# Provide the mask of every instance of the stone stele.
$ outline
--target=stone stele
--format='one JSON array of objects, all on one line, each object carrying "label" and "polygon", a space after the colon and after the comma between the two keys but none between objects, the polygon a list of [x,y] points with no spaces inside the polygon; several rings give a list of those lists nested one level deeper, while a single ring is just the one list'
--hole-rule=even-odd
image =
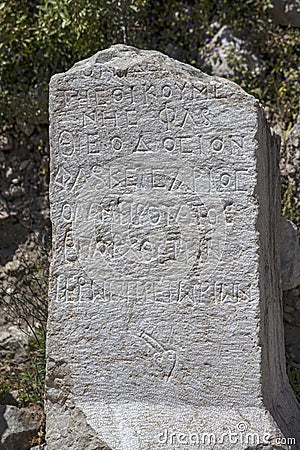
[{"label": "stone stele", "polygon": [[50,284],[50,303],[47,349],[47,450],[61,449],[166,450],[212,448],[216,449],[288,448],[288,439],[299,439],[299,407],[286,377],[282,317],[279,250],[277,239],[280,208],[279,180],[277,166],[277,141],[270,131],[258,101],[232,82],[207,75],[196,69],[154,51],[144,51],[122,45],[116,45],[76,64],[73,68],[52,78],[50,94],[51,182],[51,214],[53,226],[53,253]]}]

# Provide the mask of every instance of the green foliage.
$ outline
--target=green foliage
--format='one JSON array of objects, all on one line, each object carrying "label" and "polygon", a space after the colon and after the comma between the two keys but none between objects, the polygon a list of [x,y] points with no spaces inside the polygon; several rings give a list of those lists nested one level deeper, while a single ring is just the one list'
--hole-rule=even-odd
[{"label": "green foliage", "polygon": [[270,42],[268,47],[270,56],[273,62],[270,68],[270,75],[268,79],[269,88],[267,94],[267,99],[269,103],[275,102],[276,114],[276,120],[283,120],[287,126],[290,121],[295,121],[296,117],[299,112],[300,78],[300,68],[299,64],[300,48],[300,29],[281,30],[280,29]]},{"label": "green foliage", "polygon": [[17,375],[18,383],[18,395],[20,402],[24,405],[32,403],[42,403],[44,398],[45,371],[46,357],[46,340],[45,327],[39,327],[34,330],[34,334],[29,341],[29,347],[26,351],[29,361],[26,370]]},{"label": "green foliage", "polygon": [[42,404],[44,399],[45,371],[46,358],[45,341],[46,343],[45,327],[37,327],[29,340],[28,348],[23,347],[23,351],[28,361],[25,370],[20,372],[16,366],[13,375],[6,376],[3,373],[0,377],[0,404],[5,404],[7,396],[14,390],[18,392],[18,401],[23,406],[34,403],[38,403]]},{"label": "green foliage", "polygon": [[26,363],[24,369],[14,366],[12,375],[10,366],[4,371],[0,380],[0,395],[14,390],[18,390],[18,399],[23,406],[32,403],[42,403],[44,390],[46,357],[45,356],[46,329],[47,313],[48,277],[48,255],[46,251],[41,251],[35,262],[26,260],[26,255],[23,255],[22,270],[19,268],[17,273],[18,279],[15,285],[10,287],[5,290],[0,286],[0,294],[1,302],[10,313],[12,317],[18,321],[21,330],[28,335],[28,345],[22,347]]},{"label": "green foliage", "polygon": [[77,61],[90,56],[97,51],[117,42],[123,42],[127,40],[127,28],[135,22],[135,17],[143,4],[143,0],[113,1],[108,2],[103,0],[8,0],[0,3],[0,99],[2,120],[12,123],[18,120],[32,122],[40,114],[40,110],[47,111],[47,85],[52,74],[66,70]]},{"label": "green foliage", "polygon": [[7,395],[10,391],[10,389],[11,389],[9,384],[5,378],[2,377],[4,376],[0,376],[0,404],[4,404],[5,402],[6,393]]},{"label": "green foliage", "polygon": [[1,81],[0,98],[2,119],[12,122],[16,120],[31,121],[39,114],[39,110],[47,111],[47,85],[52,74],[67,70],[78,60],[89,57],[97,51],[116,43],[126,43],[140,47],[156,49],[173,55],[175,47],[177,57],[185,62],[195,65],[199,64],[199,52],[211,37],[211,24],[218,22],[220,26],[228,25],[235,35],[247,39],[257,56],[263,60],[266,66],[265,71],[260,76],[244,68],[236,57],[233,79],[247,90],[259,97],[262,102],[269,105],[274,116],[286,122],[294,119],[299,107],[299,66],[298,61],[300,49],[299,29],[282,28],[273,24],[268,15],[268,10],[271,6],[271,0],[246,0],[242,2],[233,2],[229,0],[196,0],[192,1],[176,0],[167,0],[160,2],[149,0],[7,0],[0,3],[0,77]]}]

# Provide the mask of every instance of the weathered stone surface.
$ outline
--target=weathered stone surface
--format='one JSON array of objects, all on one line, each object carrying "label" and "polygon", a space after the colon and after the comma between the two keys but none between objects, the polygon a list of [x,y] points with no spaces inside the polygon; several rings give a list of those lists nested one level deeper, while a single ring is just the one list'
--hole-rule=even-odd
[{"label": "weathered stone surface", "polygon": [[98,450],[110,450],[100,439],[96,432],[88,423],[85,415],[81,408],[76,407],[73,391],[75,391],[69,367],[64,360],[54,362],[48,357],[47,378],[46,382],[48,386],[46,412],[49,419],[47,423],[48,442],[47,449],[50,450],[73,449]]},{"label": "weathered stone surface", "polygon": [[290,290],[300,285],[300,249],[298,237],[297,227],[289,220],[282,218],[281,221],[281,264],[282,284],[283,290]]},{"label": "weathered stone surface", "polygon": [[[276,159],[277,143],[269,129],[258,101],[229,81],[207,75],[161,54],[117,45],[77,64],[69,72],[52,77],[50,94],[51,184],[50,190],[54,248],[51,270],[50,295],[51,299],[47,346],[47,449],[110,448],[114,450],[182,449],[210,444],[214,449],[287,448],[282,436],[299,439],[299,407],[285,376],[279,253],[280,192]],[[80,442],[80,431],[85,443]]]},{"label": "weathered stone surface", "polygon": [[43,414],[41,408],[37,406],[33,406],[30,408],[24,408],[18,409],[17,407],[9,405],[0,405],[0,450],[26,450],[30,448],[33,443],[42,422]]},{"label": "weathered stone surface", "polygon": [[281,25],[289,25],[295,27],[300,27],[300,4],[299,0],[273,0],[273,8],[270,10],[273,20],[277,23]]},{"label": "weathered stone surface", "polygon": [[27,357],[26,353],[24,349],[28,343],[28,336],[17,326],[11,325],[7,327],[0,326],[0,357],[2,361],[5,359],[14,359],[17,363],[23,361]]}]

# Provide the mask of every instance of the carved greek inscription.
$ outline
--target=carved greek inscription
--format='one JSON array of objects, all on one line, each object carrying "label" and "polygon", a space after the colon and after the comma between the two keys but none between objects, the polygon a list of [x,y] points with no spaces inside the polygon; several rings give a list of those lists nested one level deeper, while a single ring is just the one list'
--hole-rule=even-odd
[{"label": "carved greek inscription", "polygon": [[207,107],[198,107],[192,112],[188,110],[183,109],[177,109],[174,107],[166,105],[160,110],[159,117],[160,121],[165,127],[164,131],[175,130],[176,128],[185,129],[189,131],[195,127],[209,127],[211,124],[211,120],[209,111]]},{"label": "carved greek inscription", "polygon": [[234,282],[213,282],[209,281],[197,282],[193,282],[184,280],[178,281],[159,280],[145,281],[134,280],[129,281],[117,279],[113,279],[95,283],[93,280],[81,275],[75,276],[76,275],[67,276],[63,274],[58,276],[56,300],[73,303],[84,302],[84,301],[100,303],[119,302],[128,302],[129,305],[133,300],[137,305],[147,303],[161,305],[170,305],[183,304],[198,307],[202,307],[213,305],[225,306],[228,304],[235,305],[250,304],[256,301],[259,294],[256,290],[250,283]]},{"label": "carved greek inscription", "polygon": [[165,378],[168,383],[176,365],[177,356],[175,351],[171,349],[167,349],[163,346],[155,339],[149,334],[142,330],[140,337],[148,346],[151,350],[153,362],[158,366],[163,378]]},{"label": "carved greek inscription", "polygon": [[[197,179],[199,190],[193,190],[195,183],[193,169],[188,170],[171,167],[161,168],[151,168],[146,164],[136,167],[118,160],[115,164],[110,164],[108,168],[94,166],[89,181],[85,184],[74,218],[77,231],[76,238],[78,245],[78,257],[83,267],[88,267],[89,276],[96,279],[100,276],[110,277],[112,273],[118,273],[127,278],[135,276],[136,271],[142,276],[147,274],[158,275],[163,274],[167,277],[181,277],[190,270],[201,270],[202,265],[210,258],[217,263],[221,256],[224,245],[222,234],[225,230],[224,208],[218,198],[213,196],[202,199],[201,180]],[[217,239],[216,231],[219,227],[222,235]],[[94,193],[99,191],[98,200]],[[203,242],[210,241],[204,248]]]},{"label": "carved greek inscription", "polygon": [[[60,137],[60,145],[65,156],[72,156],[77,148],[82,153],[110,158],[120,154],[139,152],[159,152],[164,151],[169,154],[180,154],[184,155],[193,154],[204,157],[211,156],[215,158],[231,156],[238,156],[242,158],[244,153],[244,137],[239,135],[231,136],[213,136],[207,133],[213,123],[213,117],[209,109],[209,105],[204,100],[208,89],[206,85],[175,84],[168,83],[161,85],[146,84],[139,86],[124,86],[108,87],[94,90],[90,89],[84,94],[82,90],[77,92],[69,91],[65,93],[67,104],[73,103],[76,98],[78,102],[78,106],[82,107],[86,101],[86,111],[82,113],[83,131],[77,139],[68,131],[63,132]],[[153,102],[153,109],[151,113],[151,120],[144,122],[144,130],[140,129],[140,117],[146,113],[141,110],[141,99],[144,99],[146,106],[149,102]],[[157,136],[153,136],[151,122],[155,116],[162,125],[164,131]],[[136,135],[135,139],[128,142],[122,131],[128,127],[135,131]],[[180,107],[174,105],[174,100],[179,101],[189,100],[193,102],[193,108]],[[111,136],[111,130],[117,130],[116,136]],[[190,131],[196,128],[203,131],[196,133]],[[214,84],[215,90],[218,85]]]},{"label": "carved greek inscription", "polygon": [[241,135],[211,135],[207,134],[200,137],[201,152],[206,155],[210,155],[216,157],[226,157],[231,156],[241,158],[243,158],[244,152],[244,145],[245,137]]},{"label": "carved greek inscription", "polygon": [[[54,229],[54,247],[50,289],[53,304],[50,323],[62,345],[56,346],[55,333],[50,334],[50,349],[57,360],[66,357],[74,383],[74,399],[95,432],[111,447],[151,447],[161,421],[173,426],[179,425],[188,433],[193,426],[212,428],[208,417],[201,417],[207,410],[219,408],[224,404],[236,409],[257,404],[260,360],[257,324],[261,280],[266,287],[273,275],[261,263],[257,230],[268,235],[264,221],[257,221],[257,215],[268,200],[263,191],[264,178],[260,175],[268,159],[259,151],[269,139],[257,103],[232,82],[209,76],[158,54],[118,46],[106,50],[77,65],[65,74],[57,74],[51,83],[51,148],[52,152],[51,195],[51,213]],[[164,397],[160,418],[145,426],[150,408]],[[216,355],[221,334],[225,343],[217,361],[210,355]],[[220,411],[221,425],[226,426]],[[86,361],[95,361],[88,368]],[[118,426],[121,420],[125,433]]]},{"label": "carved greek inscription", "polygon": [[71,222],[73,219],[73,210],[71,205],[67,203],[66,203],[62,206],[61,211],[61,219],[65,222]]},{"label": "carved greek inscription", "polygon": [[79,169],[77,173],[74,176],[73,172],[72,174],[67,170],[63,167],[59,167],[57,171],[56,175],[54,175],[54,184],[58,186],[59,188],[67,190],[68,192],[72,191],[76,191],[76,187],[79,183],[83,182],[86,178],[85,172],[83,169]]},{"label": "carved greek inscription", "polygon": [[144,137],[142,136],[144,135],[140,135],[138,139],[138,141],[134,149],[134,151],[150,151],[150,147],[146,142]]},{"label": "carved greek inscription", "polygon": [[210,179],[211,183],[210,185],[211,189],[220,192],[230,192],[247,191],[249,186],[249,170],[245,169],[231,170],[218,169],[220,170],[211,171],[210,175]]},{"label": "carved greek inscription", "polygon": [[59,186],[59,187],[64,188],[72,178],[72,176],[70,172],[68,171],[63,167],[59,167],[59,168],[55,177],[54,178],[54,183]]},{"label": "carved greek inscription", "polygon": [[236,206],[233,200],[231,199],[226,199],[224,203],[224,212],[225,220],[227,224],[231,225],[233,224],[236,211]]},{"label": "carved greek inscription", "polygon": [[[107,129],[111,128],[116,131],[108,135],[105,131],[107,127],[103,124],[98,126],[96,115],[91,116],[85,115],[84,122],[90,125],[83,128],[83,132],[75,139],[71,133],[67,132],[63,132],[60,139],[60,143],[64,156],[73,156],[75,151],[87,155],[94,155],[109,158],[127,154],[129,155],[135,152],[152,152],[161,154],[163,152],[169,155],[180,156],[184,156],[195,155],[203,159],[208,157],[216,159],[237,158],[243,161],[245,153],[245,140],[243,136],[239,135],[222,135],[216,136],[209,133],[191,133],[192,123],[188,124],[192,119],[191,115],[183,117],[181,121],[177,121],[176,115],[170,115],[166,116],[166,110],[163,110],[163,115],[160,117],[165,126],[165,131],[159,135],[155,136],[147,129],[138,131],[137,126],[138,122],[136,118],[132,118],[132,125],[136,132],[129,139],[122,131],[122,127],[119,120],[122,118],[122,112],[116,113],[116,116],[112,115],[106,118],[117,124]],[[57,182],[62,182],[61,176],[67,177],[67,173],[60,173],[57,177]],[[123,118],[124,127],[130,126],[128,120]]]},{"label": "carved greek inscription", "polygon": [[[147,191],[157,189],[161,189],[167,192],[180,191],[181,193],[188,192],[197,192],[201,195],[202,194],[218,192],[225,192],[248,191],[250,169],[231,169],[225,170],[221,169],[217,170],[191,168],[188,174],[185,170],[176,167],[170,168],[158,168],[118,167],[116,168],[112,167],[108,170],[104,170],[99,166],[95,165],[92,169],[92,173],[94,178],[94,186],[98,191],[109,188],[113,192],[117,189],[129,188],[130,192],[139,191]],[[87,176],[81,168],[74,183],[75,184],[79,176],[84,180]]]},{"label": "carved greek inscription", "polygon": [[62,131],[59,137],[59,149],[62,155],[68,157],[72,156],[75,150],[75,144],[73,134],[67,131]]},{"label": "carved greek inscription", "polygon": [[87,93],[87,91],[71,90],[65,90],[63,91],[64,97],[64,104],[66,108],[70,108],[78,107],[78,99],[80,98],[80,94],[83,92],[85,96]]},{"label": "carved greek inscription", "polygon": [[193,84],[187,83],[183,83],[180,87],[180,99],[185,100],[198,100],[207,99],[208,97],[209,89],[209,85],[200,82]]},{"label": "carved greek inscription", "polygon": [[[97,87],[86,89],[82,88],[78,89],[57,90],[63,94],[63,105],[66,110],[74,110],[79,107],[89,110],[99,107],[109,107],[113,104],[117,107],[129,107],[134,104],[150,106],[156,105],[158,101],[164,104],[181,101],[183,102],[190,101],[192,106],[203,100],[210,100],[229,97],[235,95],[224,83],[215,81],[205,83],[200,81],[192,83],[188,82],[180,82],[172,80],[162,83],[158,82],[154,84],[150,83],[146,83],[136,84],[136,79],[130,80],[130,79],[119,81],[114,76],[114,86],[109,85],[101,88]],[[101,79],[102,75],[106,70],[103,71],[103,67],[99,67],[99,74],[93,73],[96,79]],[[286,5],[286,12],[293,10],[299,7],[292,3]],[[128,73],[135,73],[131,69]],[[145,73],[145,79],[149,75]],[[159,73],[160,77],[163,74]]]},{"label": "carved greek inscription", "polygon": [[64,251],[65,261],[69,262],[76,261],[77,257],[77,250],[76,245],[73,238],[73,233],[72,228],[70,225],[66,230],[65,236],[64,247]]},{"label": "carved greek inscription", "polygon": [[87,130],[87,132],[99,132],[101,128],[106,130],[110,130],[116,127],[123,127],[127,126],[131,128],[131,127],[135,127],[138,125],[137,110],[135,109],[121,109],[111,110],[105,111],[97,109],[96,112],[91,113],[83,112],[82,117],[83,130]]},{"label": "carved greek inscription", "polygon": [[88,302],[92,301],[91,294],[90,286],[90,281],[84,276],[79,275],[75,275],[67,276],[63,274],[57,276],[57,280],[56,301],[63,301],[69,303]]}]

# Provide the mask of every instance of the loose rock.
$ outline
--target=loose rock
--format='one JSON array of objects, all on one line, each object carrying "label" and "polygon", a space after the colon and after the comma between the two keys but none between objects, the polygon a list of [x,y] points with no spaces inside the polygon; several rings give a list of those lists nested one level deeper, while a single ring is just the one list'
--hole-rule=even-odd
[{"label": "loose rock", "polygon": [[28,450],[35,441],[38,431],[42,425],[43,415],[42,409],[36,405],[29,408],[24,408],[18,409],[17,407],[9,405],[0,405],[0,450]]}]

